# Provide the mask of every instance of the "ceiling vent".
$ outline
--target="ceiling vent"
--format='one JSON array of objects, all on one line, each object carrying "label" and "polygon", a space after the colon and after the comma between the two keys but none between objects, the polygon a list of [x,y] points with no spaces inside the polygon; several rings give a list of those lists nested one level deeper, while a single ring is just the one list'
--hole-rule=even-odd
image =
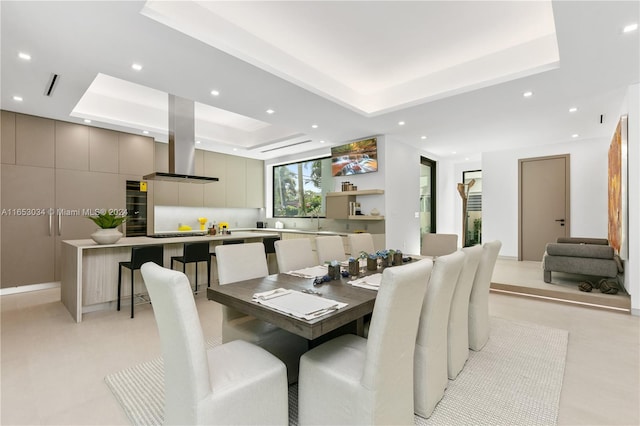
[{"label": "ceiling vent", "polygon": [[56,87],[59,80],[59,75],[54,73],[52,73],[45,88],[45,96],[52,96],[53,92]]},{"label": "ceiling vent", "polygon": [[270,152],[273,151],[299,145],[304,144],[311,142],[313,141],[311,140],[307,140],[303,141],[297,142],[294,143],[278,147],[268,149],[260,151],[262,153]]}]

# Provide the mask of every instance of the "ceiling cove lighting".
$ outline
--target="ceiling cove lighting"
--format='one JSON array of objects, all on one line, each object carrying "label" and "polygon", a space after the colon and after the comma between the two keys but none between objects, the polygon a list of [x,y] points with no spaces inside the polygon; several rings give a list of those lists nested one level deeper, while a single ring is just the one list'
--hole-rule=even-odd
[{"label": "ceiling cove lighting", "polygon": [[638,29],[638,23],[635,23],[627,25],[623,28],[623,33],[628,33],[634,31]]},{"label": "ceiling cove lighting", "polygon": [[570,109],[569,107],[569,112],[572,113],[577,111],[579,109],[576,107],[571,107]]},{"label": "ceiling cove lighting", "polygon": [[13,96],[13,100],[16,101],[20,102],[24,100],[23,99],[21,96],[14,95],[16,96]]},{"label": "ceiling cove lighting", "polygon": [[27,60],[27,61],[31,60],[31,56],[28,53],[20,52],[18,54],[19,59]]},{"label": "ceiling cove lighting", "polygon": [[276,112],[272,109],[267,109],[266,112],[268,114],[273,114]]},{"label": "ceiling cove lighting", "polygon": [[532,96],[533,94],[533,92],[531,91],[527,91],[523,93],[523,97],[527,98]]},{"label": "ceiling cove lighting", "polygon": [[217,90],[211,90],[210,94],[213,96],[219,96],[220,94],[221,93]]},{"label": "ceiling cove lighting", "polygon": [[131,68],[136,71],[141,71],[143,67],[142,66],[142,65],[135,63],[131,65]]}]

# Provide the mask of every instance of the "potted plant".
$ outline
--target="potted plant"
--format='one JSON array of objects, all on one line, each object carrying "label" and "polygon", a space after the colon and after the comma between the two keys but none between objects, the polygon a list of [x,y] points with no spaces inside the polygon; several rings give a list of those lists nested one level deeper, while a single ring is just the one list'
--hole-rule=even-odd
[{"label": "potted plant", "polygon": [[112,244],[118,241],[122,237],[122,233],[116,229],[119,226],[127,220],[126,215],[122,215],[116,214],[110,211],[103,211],[105,212],[99,213],[95,216],[88,216],[86,217],[92,221],[100,228],[90,236],[97,244]]}]

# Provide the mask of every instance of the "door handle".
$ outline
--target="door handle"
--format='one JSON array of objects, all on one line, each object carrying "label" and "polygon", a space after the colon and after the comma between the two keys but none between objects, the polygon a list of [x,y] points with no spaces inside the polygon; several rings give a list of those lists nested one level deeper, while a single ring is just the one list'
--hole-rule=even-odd
[{"label": "door handle", "polygon": [[61,236],[62,222],[61,217],[63,216],[60,214],[58,214],[58,236]]},{"label": "door handle", "polygon": [[560,222],[560,226],[565,226],[565,219],[557,219],[554,221],[559,222]]},{"label": "door handle", "polygon": [[49,214],[49,218],[48,222],[49,228],[49,236],[52,236],[52,216],[53,215]]}]

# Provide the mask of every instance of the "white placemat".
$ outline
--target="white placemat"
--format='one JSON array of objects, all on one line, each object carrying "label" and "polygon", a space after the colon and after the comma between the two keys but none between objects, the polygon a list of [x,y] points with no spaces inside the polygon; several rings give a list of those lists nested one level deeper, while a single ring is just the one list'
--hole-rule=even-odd
[{"label": "white placemat", "polygon": [[348,283],[354,286],[359,287],[375,290],[378,290],[381,282],[382,276],[381,272],[374,274],[357,279],[356,280],[348,281]]},{"label": "white placemat", "polygon": [[316,266],[287,272],[287,274],[304,278],[315,278],[315,277],[327,275],[327,265],[320,265]]},{"label": "white placemat", "polygon": [[293,290],[277,289],[270,292],[257,293],[253,297],[254,301],[261,304],[296,317],[308,320],[314,319],[333,312],[348,305],[348,304],[320,297],[316,295],[308,294]]}]

